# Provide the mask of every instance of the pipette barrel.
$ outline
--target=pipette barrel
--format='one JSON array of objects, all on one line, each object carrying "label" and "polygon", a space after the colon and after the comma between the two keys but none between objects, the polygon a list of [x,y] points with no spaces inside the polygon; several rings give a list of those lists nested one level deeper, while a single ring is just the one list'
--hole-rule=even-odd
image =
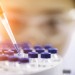
[{"label": "pipette barrel", "polygon": [[[11,29],[6,16],[1,7],[0,5],[0,19],[6,30],[11,40],[14,45],[14,47],[15,47],[18,53],[19,54],[20,54],[20,50],[17,44],[16,43],[16,41]],[[14,44],[14,43],[15,43],[15,44]]]}]

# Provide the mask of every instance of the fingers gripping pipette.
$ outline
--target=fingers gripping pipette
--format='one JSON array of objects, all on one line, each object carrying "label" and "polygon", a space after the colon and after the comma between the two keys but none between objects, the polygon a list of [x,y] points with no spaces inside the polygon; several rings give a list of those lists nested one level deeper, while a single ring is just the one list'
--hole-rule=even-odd
[{"label": "fingers gripping pipette", "polygon": [[14,36],[11,29],[6,16],[1,7],[0,8],[0,20],[2,23],[8,34],[12,42],[18,53],[20,56],[20,50]]}]

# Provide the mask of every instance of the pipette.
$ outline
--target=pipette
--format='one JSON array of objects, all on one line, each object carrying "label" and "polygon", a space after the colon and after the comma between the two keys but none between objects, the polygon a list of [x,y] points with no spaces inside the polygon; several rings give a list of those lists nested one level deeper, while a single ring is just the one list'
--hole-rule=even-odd
[{"label": "pipette", "polygon": [[8,34],[12,42],[18,53],[19,56],[20,54],[20,50],[14,36],[11,29],[6,16],[1,7],[0,8],[0,20],[2,23]]}]

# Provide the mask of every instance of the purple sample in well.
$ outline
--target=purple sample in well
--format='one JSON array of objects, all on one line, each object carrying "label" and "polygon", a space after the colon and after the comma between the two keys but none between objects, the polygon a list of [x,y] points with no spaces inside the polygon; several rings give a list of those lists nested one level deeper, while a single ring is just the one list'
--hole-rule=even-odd
[{"label": "purple sample in well", "polygon": [[9,49],[7,48],[3,48],[2,50],[3,54],[5,51],[9,51]]},{"label": "purple sample in well", "polygon": [[38,53],[36,52],[29,52],[28,55],[29,58],[38,58]]},{"label": "purple sample in well", "polygon": [[48,44],[43,47],[46,49],[52,48],[52,46]]},{"label": "purple sample in well", "polygon": [[41,52],[41,62],[40,62],[42,67],[44,67],[48,66],[48,68],[51,63],[51,54],[47,52],[43,52],[42,54]]},{"label": "purple sample in well", "polygon": [[14,55],[14,52],[12,51],[4,51],[4,54],[12,56]]},{"label": "purple sample in well", "polygon": [[31,52],[33,51],[29,48],[25,48],[24,47],[23,52],[27,54],[30,52]]},{"label": "purple sample in well", "polygon": [[42,47],[41,49],[38,48],[34,50],[36,51],[36,52],[40,54],[45,51]]},{"label": "purple sample in well", "polygon": [[9,56],[8,59],[8,61],[12,62],[16,62],[20,59],[16,56]]},{"label": "purple sample in well", "polygon": [[41,45],[36,45],[35,44],[34,49],[42,49]]},{"label": "purple sample in well", "polygon": [[30,44],[28,43],[24,43],[20,46],[24,49],[25,48],[30,48]]},{"label": "purple sample in well", "polygon": [[29,58],[19,58],[19,63],[29,63]]},{"label": "purple sample in well", "polygon": [[46,52],[42,52],[44,53],[41,53],[41,58],[45,59],[50,58],[51,58],[51,54]]},{"label": "purple sample in well", "polygon": [[58,61],[59,59],[58,55],[57,52],[58,54],[58,49],[56,48],[51,48],[47,51],[50,53],[51,53],[51,59],[54,61]]},{"label": "purple sample in well", "polygon": [[4,61],[8,60],[8,56],[6,55],[0,55],[0,61]]},{"label": "purple sample in well", "polygon": [[13,53],[18,53],[16,49],[14,48],[11,49],[11,51],[15,52]]},{"label": "purple sample in well", "polygon": [[35,67],[33,66],[38,66],[38,53],[36,52],[29,52],[28,54],[30,61],[30,66]]},{"label": "purple sample in well", "polygon": [[49,47],[48,52],[52,54],[57,54],[58,49],[56,48],[50,48]]}]

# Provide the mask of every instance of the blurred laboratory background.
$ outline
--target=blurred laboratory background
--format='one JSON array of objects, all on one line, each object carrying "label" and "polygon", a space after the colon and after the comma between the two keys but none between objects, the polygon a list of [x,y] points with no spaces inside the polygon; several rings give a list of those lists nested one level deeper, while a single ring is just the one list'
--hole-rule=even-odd
[{"label": "blurred laboratory background", "polygon": [[[32,44],[32,46],[36,44],[44,45],[46,44],[50,44],[59,49],[58,52],[59,55],[63,57],[62,69],[58,71],[57,72],[56,68],[51,70],[45,71],[45,73],[43,72],[35,74],[36,75],[55,75],[55,74],[56,73],[56,75],[71,75],[75,75],[75,59],[74,61],[75,53],[75,45],[74,47],[75,41],[75,0],[0,0],[0,4],[3,10],[3,11],[6,15],[11,28],[15,38],[17,42],[17,43],[21,44],[20,43],[28,42]],[[0,44],[8,43],[12,43],[11,42],[10,38],[1,22],[0,23]],[[54,73],[51,72],[56,72]],[[61,72],[62,74],[59,73]]]}]

